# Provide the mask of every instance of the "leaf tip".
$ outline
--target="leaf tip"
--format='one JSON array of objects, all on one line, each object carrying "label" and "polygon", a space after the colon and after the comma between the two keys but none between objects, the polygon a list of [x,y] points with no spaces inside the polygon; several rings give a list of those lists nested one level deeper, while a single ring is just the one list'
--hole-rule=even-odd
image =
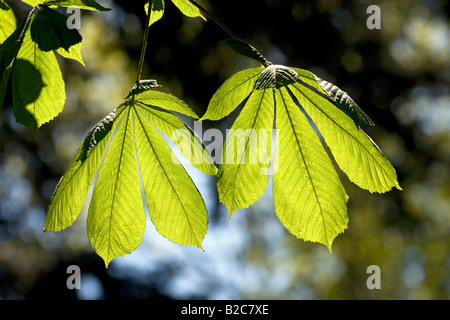
[{"label": "leaf tip", "polygon": [[234,51],[239,54],[255,60],[262,64],[262,65],[266,67],[272,64],[272,63],[265,58],[256,48],[244,41],[240,39],[236,38],[229,38],[220,42],[228,46]]},{"label": "leaf tip", "polygon": [[105,268],[107,269],[108,268],[111,261],[111,258],[110,260],[106,260],[103,258],[102,258],[105,264]]},{"label": "leaf tip", "polygon": [[332,240],[327,244],[325,244],[331,254],[333,253],[332,250],[332,246],[333,240]]}]

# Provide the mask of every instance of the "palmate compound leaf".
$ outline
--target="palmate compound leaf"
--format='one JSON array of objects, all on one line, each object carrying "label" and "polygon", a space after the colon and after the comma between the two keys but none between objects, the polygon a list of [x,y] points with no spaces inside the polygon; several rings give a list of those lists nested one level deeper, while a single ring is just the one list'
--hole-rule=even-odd
[{"label": "palmate compound leaf", "polygon": [[202,155],[203,160],[195,159],[199,163],[195,166],[207,174],[215,174],[217,170],[208,154],[204,152],[203,145],[190,129],[170,111],[174,111],[189,115],[196,115],[182,101],[170,95],[154,91],[147,91],[129,98],[90,131],[77,153],[69,168],[57,187],[51,201],[44,230],[59,231],[71,225],[79,214],[96,173],[98,173],[95,183],[89,208],[87,222],[88,235],[91,245],[104,260],[106,265],[114,258],[134,251],[141,243],[146,221],[144,206],[144,200],[157,231],[175,243],[200,247],[207,230],[208,219],[205,205],[201,195],[193,182],[181,164],[174,160],[169,146],[161,135],[173,136],[180,137],[178,132],[193,149],[200,148],[194,153]]},{"label": "palmate compound leaf", "polygon": [[[318,83],[314,75],[304,70],[277,65],[269,65],[265,69],[261,68],[241,71],[226,81],[213,96],[203,119],[218,120],[232,111],[249,96],[245,105],[232,127],[235,130],[262,132],[271,130],[273,126],[273,111],[276,105],[276,128],[278,136],[273,163],[273,187],[275,211],[283,225],[293,234],[305,240],[323,243],[331,250],[332,240],[347,228],[348,222],[346,204],[348,197],[334,167],[319,138],[302,110],[313,120],[330,148],[339,166],[355,184],[372,192],[385,192],[394,187],[399,187],[394,169],[388,161],[365,133],[354,125],[353,121],[333,104],[333,98],[328,96]],[[266,157],[261,157],[260,150],[269,150],[270,139],[265,139],[261,135],[257,138],[247,135],[243,149],[235,148],[234,154],[244,160],[243,153],[258,152],[257,162],[229,163],[221,160],[217,181],[220,199],[227,207],[231,216],[235,210],[249,206],[261,196],[267,183],[266,170],[254,170],[267,168]],[[228,135],[224,145],[224,155],[228,147],[233,145]],[[257,148],[251,149],[252,140],[257,141]],[[242,75],[248,75],[247,80],[243,81]]]}]

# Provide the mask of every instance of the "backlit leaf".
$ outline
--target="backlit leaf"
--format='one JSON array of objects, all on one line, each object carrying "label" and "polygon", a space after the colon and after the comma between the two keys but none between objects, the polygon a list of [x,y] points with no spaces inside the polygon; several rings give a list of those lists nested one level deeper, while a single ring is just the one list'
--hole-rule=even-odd
[{"label": "backlit leaf", "polygon": [[[161,19],[164,13],[165,7],[165,5],[164,0],[152,0],[152,8],[151,6],[149,25],[151,25]],[[149,12],[148,11],[149,2],[147,2],[145,6],[145,12]]]},{"label": "backlit leaf", "polygon": [[158,232],[173,242],[185,245],[191,245],[202,248],[202,242],[207,230],[208,218],[205,204],[195,185],[183,167],[171,161],[171,150],[152,124],[145,116],[147,110],[142,108],[142,114],[139,110],[135,110],[135,126],[136,146],[145,198],[151,219]]},{"label": "backlit leaf", "polygon": [[[340,168],[346,173],[350,180],[362,188],[374,192],[382,193],[388,191],[394,187],[399,188],[396,175],[395,170],[386,158],[378,150],[364,132],[356,127],[351,119],[329,101],[316,93],[301,83],[296,83],[289,86],[289,88],[302,106],[317,126]],[[314,75],[306,71],[298,70],[302,83],[305,83],[324,93],[322,89],[316,82]]]},{"label": "backlit leaf", "polygon": [[[60,231],[72,225],[75,220],[79,215],[93,179],[102,161],[103,155],[109,141],[118,123],[114,118],[121,116],[114,111],[95,126],[86,137],[85,141],[79,148],[75,156],[68,169],[57,185],[51,200],[46,219],[44,229],[46,231]],[[97,128],[104,128],[106,122],[112,125],[103,138],[98,137],[93,137]],[[90,152],[86,152],[86,145],[90,146],[89,150]],[[83,161],[79,160],[83,157]]]},{"label": "backlit leaf", "polygon": [[67,50],[63,48],[60,48],[55,51],[63,57],[77,61],[84,66],[85,66],[85,64],[83,60],[81,52],[82,44],[81,42],[78,43],[73,45]]},{"label": "backlit leaf", "polygon": [[[200,170],[204,173],[210,175],[214,175],[218,172],[209,153],[207,152],[205,144],[201,140],[191,129],[175,116],[172,113],[157,106],[157,102],[152,105],[144,104],[137,100],[136,104],[140,106],[140,111],[145,114],[146,118],[155,126],[155,128],[172,140],[185,157],[192,165]],[[175,161],[174,155],[173,160]]]},{"label": "backlit leaf", "polygon": [[89,208],[87,222],[88,237],[92,246],[103,259],[106,265],[114,258],[134,251],[142,241],[146,223],[146,217],[142,201],[138,165],[136,158],[133,130],[133,119],[134,111],[131,107],[123,111],[123,119],[107,150],[95,184]]},{"label": "backlit leaf", "polygon": [[[236,210],[245,208],[260,198],[267,183],[267,170],[261,156],[253,163],[248,155],[257,154],[262,150],[267,150],[267,154],[273,158],[273,191],[275,211],[281,222],[291,233],[305,240],[323,243],[331,250],[333,239],[347,228],[348,222],[346,205],[348,197],[343,187],[335,168],[311,122],[316,125],[340,167],[356,185],[373,192],[386,192],[395,186],[400,189],[394,169],[375,144],[340,108],[347,108],[350,116],[359,121],[368,121],[363,112],[350,97],[337,87],[325,85],[325,90],[320,86],[316,77],[308,71],[277,65],[269,65],[264,69],[259,68],[241,71],[233,76],[220,87],[211,100],[203,119],[218,120],[226,116],[250,95],[231,129],[244,128],[239,137],[247,137],[244,147],[232,149],[231,155],[226,154],[235,136],[228,134],[225,142],[217,179],[217,184],[220,200],[227,206],[230,216]],[[273,126],[274,108],[276,108],[275,125],[278,138],[275,142],[275,154],[270,154],[271,139],[260,139],[256,149],[252,152],[249,147],[251,139],[245,129],[260,129],[271,130]],[[226,158],[246,160],[227,163]]]},{"label": "backlit leaf", "polygon": [[2,43],[13,33],[16,28],[16,20],[15,15],[13,11],[7,3],[2,0],[0,0],[0,43]]},{"label": "backlit leaf", "polygon": [[249,96],[254,89],[255,83],[258,77],[264,69],[262,68],[255,68],[241,71],[235,74],[226,81],[222,85],[213,96],[209,103],[206,113],[200,120],[219,120],[230,114],[241,103]]},{"label": "backlit leaf", "polygon": [[14,113],[17,121],[18,122],[30,128],[35,132],[40,126],[56,117],[63,109],[66,97],[65,90],[65,86],[59,66],[53,51],[47,52],[41,51],[38,47],[36,43],[31,40],[29,28],[25,34],[23,43],[17,55],[12,78],[13,104]]},{"label": "backlit leaf", "polygon": [[172,241],[179,244],[196,246],[200,248],[208,226],[208,218],[205,204],[200,193],[182,165],[175,158],[169,146],[161,134],[173,138],[173,131],[185,132],[186,143],[193,150],[200,150],[201,159],[186,157],[190,160],[199,160],[198,164],[192,164],[209,175],[218,172],[211,159],[204,158],[204,145],[186,125],[174,115],[172,110],[197,117],[193,111],[180,100],[170,95],[154,91],[145,91],[124,101],[117,110],[98,123],[86,136],[68,170],[57,187],[49,208],[45,230],[61,230],[73,223],[80,211],[95,175],[98,172],[89,206],[87,222],[88,235],[91,245],[102,258],[107,266],[115,257],[132,252],[141,243],[146,224],[145,207],[149,210],[150,216],[158,232]]},{"label": "backlit leaf", "polygon": [[200,9],[187,0],[171,0],[178,8],[183,14],[189,17],[200,17],[205,20],[207,20],[201,12]]},{"label": "backlit leaf", "polygon": [[348,221],[346,203],[348,198],[338,175],[319,138],[305,116],[292,99],[286,88],[282,88],[276,92],[276,103],[277,107],[276,120],[276,126],[279,132],[279,139],[278,150],[274,155],[280,159],[274,162],[279,164],[277,172],[273,175],[273,191],[275,211],[281,222],[291,233],[304,240],[323,243],[331,250],[331,244],[334,238],[347,228]]},{"label": "backlit leaf", "polygon": [[[200,17],[206,20],[204,16],[201,12],[199,8],[198,8],[187,0],[171,0],[176,7],[185,15],[189,17]],[[149,25],[151,25],[159,20],[163,17],[165,9],[165,4],[164,0],[152,0],[152,6],[150,12],[150,16]],[[148,12],[149,1],[145,5],[145,11]]]},{"label": "backlit leaf", "polygon": [[177,112],[186,115],[195,119],[198,119],[198,116],[181,100],[169,94],[157,91],[149,91],[151,90],[140,93],[136,98],[141,104],[156,106],[163,109]]},{"label": "backlit leaf", "polygon": [[[273,89],[256,90],[252,94],[227,135],[217,178],[217,185],[221,202],[225,204],[229,211],[229,218],[236,210],[248,207],[261,197],[268,183],[268,176],[267,171],[270,164],[271,144],[272,131],[274,118]],[[268,157],[268,161],[263,160]]]}]

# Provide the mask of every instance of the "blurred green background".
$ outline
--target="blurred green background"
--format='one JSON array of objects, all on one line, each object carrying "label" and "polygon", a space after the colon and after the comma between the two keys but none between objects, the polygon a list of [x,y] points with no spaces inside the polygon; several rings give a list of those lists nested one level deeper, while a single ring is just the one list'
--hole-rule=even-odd
[{"label": "blurred green background", "polygon": [[[0,116],[0,299],[399,299],[450,299],[450,25],[448,0],[363,1],[321,0],[291,1],[283,0],[199,1],[243,39],[249,42],[275,63],[307,69],[347,91],[376,123],[376,127],[364,128],[380,147],[396,169],[403,191],[394,190],[385,194],[372,194],[352,184],[340,173],[348,194],[349,228],[334,241],[332,254],[323,245],[304,242],[289,234],[280,223],[274,212],[270,183],[263,197],[249,209],[238,211],[228,222],[228,211],[218,202],[214,178],[188,168],[206,201],[210,217],[210,226],[203,245],[205,251],[173,244],[158,234],[149,221],[142,245],[132,254],[113,260],[108,270],[90,246],[86,234],[86,209],[69,229],[56,233],[42,233],[48,203],[54,189],[89,129],[120,103],[135,80],[145,20],[144,1],[98,0],[101,4],[114,10],[103,13],[82,11],[80,32],[83,37],[83,55],[86,67],[74,62],[61,59],[60,63],[66,83],[67,101],[62,114],[39,130],[37,135],[15,122],[9,93]],[[245,68],[256,67],[257,63],[239,56],[219,42],[228,36],[212,22],[182,16],[170,1],[166,1],[165,17],[151,28],[143,78],[155,78],[162,86],[161,91],[173,94],[186,102],[201,116],[215,90],[234,73]],[[81,290],[70,290],[66,288],[67,267],[73,263],[81,267]],[[381,8],[381,30],[366,28],[367,7],[374,4]],[[368,290],[366,268],[377,264],[381,271],[381,290]],[[20,20],[31,8],[14,0],[9,2]],[[203,122],[203,128],[229,128],[234,115],[222,122]]]}]

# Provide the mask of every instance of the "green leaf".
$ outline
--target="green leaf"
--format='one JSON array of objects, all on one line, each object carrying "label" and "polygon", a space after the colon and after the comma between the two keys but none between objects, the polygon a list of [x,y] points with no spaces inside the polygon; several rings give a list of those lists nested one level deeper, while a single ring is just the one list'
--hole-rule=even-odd
[{"label": "green leaf", "polygon": [[241,103],[250,95],[254,88],[256,80],[264,69],[260,68],[254,68],[241,71],[235,74],[226,81],[224,83],[215,93],[209,103],[206,113],[200,120],[219,120],[230,114]]},{"label": "green leaf", "polygon": [[181,100],[169,94],[157,91],[145,91],[136,96],[136,100],[143,104],[152,106],[156,106],[166,110],[174,111],[188,116],[198,120],[198,116]]},{"label": "green leaf", "polygon": [[63,48],[68,51],[70,47],[82,41],[82,37],[76,29],[69,29],[66,24],[68,17],[54,10],[44,6],[40,6],[35,15],[30,27],[32,40],[37,43],[40,50],[45,51],[49,51]]},{"label": "green leaf", "polygon": [[[137,104],[141,107],[141,111],[145,113],[146,117],[152,122],[155,127],[175,143],[177,147],[184,155],[188,161],[204,173],[210,175],[216,175],[217,169],[214,165],[214,163],[203,142],[193,131],[174,115],[167,111],[174,111],[197,119],[198,117],[184,102],[175,97],[161,92],[145,90],[140,94],[136,94],[135,99]],[[156,84],[156,80],[150,80],[148,84],[152,87]]]},{"label": "green leaf", "polygon": [[[206,20],[199,8],[194,5],[187,0],[171,0],[178,9],[185,15],[189,17],[200,17]],[[164,0],[152,0],[152,6],[150,12],[150,17],[149,26],[156,22],[162,18],[165,10],[165,5]],[[145,9],[147,13],[148,11],[149,1],[145,5]]]},{"label": "green leaf", "polygon": [[[86,137],[85,141],[79,148],[67,171],[61,179],[58,184],[51,199],[44,227],[44,231],[59,231],[71,226],[78,216],[83,206],[93,179],[102,161],[103,155],[109,141],[119,121],[113,121],[121,115],[113,111],[93,128]],[[101,129],[106,127],[108,123],[112,125],[107,131]],[[99,137],[98,130],[102,130],[103,137]],[[87,146],[89,146],[89,152],[85,151]],[[79,160],[84,157],[83,161]]]},{"label": "green leaf", "polygon": [[135,133],[137,154],[145,197],[150,216],[158,232],[173,242],[185,245],[192,245],[200,248],[207,230],[208,218],[205,204],[197,188],[181,165],[173,163],[171,159],[171,150],[153,126],[139,110],[135,108]]},{"label": "green leaf", "polygon": [[[161,133],[169,135],[175,130],[185,130],[187,134],[187,141],[203,151],[203,144],[187,127],[168,110],[181,108],[181,101],[169,95],[155,93],[136,95],[134,98],[145,97],[146,105],[137,99],[130,99],[123,102],[118,109],[97,124],[86,136],[68,170],[58,185],[51,201],[44,230],[61,230],[73,223],[80,212],[94,177],[98,171],[88,212],[87,225],[89,240],[92,246],[103,259],[107,266],[115,257],[130,253],[138,247],[141,242],[146,223],[145,206],[149,209],[152,221],[159,232],[173,242],[200,247],[207,230],[208,218],[205,204],[201,195],[183,167],[176,159]],[[212,175],[216,172],[215,165],[204,162],[197,166]],[[164,108],[151,105],[151,97]],[[170,108],[170,103],[177,105]]]},{"label": "green leaf", "polygon": [[9,6],[9,5],[2,0],[0,0],[0,43],[2,43],[13,33],[16,28],[16,20],[15,15],[13,11]]},{"label": "green leaf", "polygon": [[83,9],[95,11],[107,11],[111,10],[111,9],[103,7],[95,1],[93,0],[49,0],[44,2],[47,5],[53,6],[66,7],[75,6],[81,8],[79,9]]},{"label": "green leaf", "polygon": [[232,49],[239,54],[253,59],[259,62],[263,65],[266,66],[270,64],[271,64],[258,50],[249,44],[240,39],[234,38],[230,38],[223,41],[223,43],[227,45]]},{"label": "green leaf", "polygon": [[269,88],[278,89],[280,88],[296,82],[299,76],[295,71],[290,68],[280,65],[270,65],[264,69],[264,70],[259,76],[255,84],[255,89],[264,89]]},{"label": "green leaf", "polygon": [[65,86],[59,66],[55,56],[53,52],[46,52],[42,51],[38,48],[36,43],[32,41],[30,34],[30,30],[26,30],[23,43],[18,53],[12,78],[13,106],[15,116],[17,121],[33,130],[35,132],[40,126],[56,117],[63,109],[66,97],[65,90]]},{"label": "green leaf", "polygon": [[[289,85],[289,88],[297,99],[300,104],[315,123],[332,153],[338,165],[347,175],[351,181],[360,187],[369,191],[382,193],[388,191],[393,187],[400,189],[398,184],[395,170],[389,162],[367,136],[364,132],[356,127],[352,120],[327,99],[316,93],[316,90],[320,92],[326,96],[326,94],[318,84],[314,75],[307,71],[297,70],[300,83]],[[310,90],[311,86],[315,90]]]},{"label": "green leaf", "polygon": [[92,246],[103,259],[107,267],[112,258],[133,252],[142,241],[142,237],[144,233],[146,224],[146,217],[142,200],[138,166],[136,158],[133,130],[133,115],[135,111],[131,108],[127,108],[124,112],[122,121],[107,150],[95,184],[88,213],[87,226],[89,240]]},{"label": "green leaf", "polygon": [[[272,132],[274,117],[273,89],[269,89],[255,90],[250,97],[227,135],[217,177],[217,184],[220,200],[227,206],[229,213],[229,218],[236,210],[248,207],[261,197],[268,183],[268,169],[270,164],[271,144]],[[269,161],[264,161],[263,157],[268,157]]]},{"label": "green leaf", "polygon": [[200,17],[205,20],[207,20],[206,19],[198,7],[194,5],[188,0],[171,0],[178,8],[183,14],[189,17]]},{"label": "green leaf", "polygon": [[125,99],[127,99],[132,96],[149,90],[156,87],[160,87],[160,85],[158,85],[156,80],[152,79],[148,80],[141,80],[134,84],[132,88],[130,90],[125,97]]},{"label": "green leaf", "polygon": [[[256,143],[248,129],[262,129],[269,130],[273,127],[274,109],[276,104],[276,128],[277,132],[276,147],[272,165],[273,173],[273,190],[275,211],[281,222],[292,233],[303,240],[323,243],[331,250],[332,241],[348,227],[348,221],[346,205],[348,198],[334,166],[312,124],[311,119],[322,135],[340,167],[356,185],[373,192],[386,192],[394,186],[401,189],[397,181],[395,170],[369,136],[353,123],[352,119],[337,107],[338,102],[349,108],[354,108],[349,97],[334,87],[325,86],[331,96],[319,85],[317,78],[310,72],[300,69],[276,65],[269,65],[264,69],[244,70],[231,77],[214,95],[203,118],[217,120],[227,115],[237,107],[246,97],[250,95],[243,109],[232,126],[232,130],[243,129],[237,136],[245,142],[244,147],[236,148],[231,144],[234,138],[229,132],[225,143],[217,177],[217,185],[220,199],[227,207],[231,216],[235,210],[247,207],[260,198],[267,184],[267,177],[263,176],[269,172],[261,159],[252,162],[248,155],[259,155],[261,150],[267,150],[266,155],[270,155],[270,139],[259,139],[256,149],[250,147]],[[233,160],[227,164],[227,158]]]},{"label": "green leaf", "polygon": [[319,242],[325,244],[330,250],[333,239],[347,228],[348,221],[346,205],[348,197],[333,165],[319,138],[305,116],[296,105],[286,88],[282,88],[276,91],[276,125],[279,135],[279,142],[275,156],[280,158],[273,161],[279,164],[277,172],[273,175],[273,191],[275,211],[281,222],[292,234],[307,241]]},{"label": "green leaf", "polygon": [[85,138],[81,147],[77,160],[83,162],[87,159],[91,150],[97,146],[104,138],[108,136],[114,124],[115,115],[115,111],[107,116],[91,129]]},{"label": "green leaf", "polygon": [[335,85],[320,78],[316,77],[317,82],[319,85],[336,104],[339,108],[345,112],[354,122],[357,127],[362,122],[368,125],[374,125],[374,123],[367,115],[346,92],[341,89]]},{"label": "green leaf", "polygon": [[84,66],[85,66],[85,64],[83,60],[81,52],[82,44],[81,42],[78,43],[73,45],[67,50],[63,48],[60,48],[55,51],[63,57],[77,61]]},{"label": "green leaf", "polygon": [[[164,13],[165,7],[165,5],[164,0],[152,0],[152,5],[150,13],[150,17],[149,26],[161,19]],[[145,11],[148,12],[148,10],[149,2],[147,2],[145,6]]]},{"label": "green leaf", "polygon": [[209,153],[207,152],[205,144],[201,140],[190,128],[170,112],[160,108],[155,105],[153,106],[141,103],[139,100],[135,103],[140,106],[140,110],[153,125],[158,130],[172,140],[185,157],[192,165],[208,175],[215,175],[217,172],[214,162]]}]

